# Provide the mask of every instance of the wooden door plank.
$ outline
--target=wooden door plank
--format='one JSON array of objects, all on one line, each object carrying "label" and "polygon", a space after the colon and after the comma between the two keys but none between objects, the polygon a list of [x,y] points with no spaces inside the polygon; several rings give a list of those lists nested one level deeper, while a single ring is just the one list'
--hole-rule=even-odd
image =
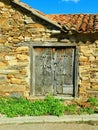
[{"label": "wooden door plank", "polygon": [[52,83],[51,74],[52,76],[51,71],[51,48],[39,48],[35,49],[35,87],[36,85],[35,90],[36,95],[44,95],[48,93],[51,93],[52,91]]},{"label": "wooden door plank", "polygon": [[70,48],[65,48],[67,49],[57,49],[58,66],[57,77],[57,89],[58,93],[67,94],[73,94],[73,55],[74,49]]}]

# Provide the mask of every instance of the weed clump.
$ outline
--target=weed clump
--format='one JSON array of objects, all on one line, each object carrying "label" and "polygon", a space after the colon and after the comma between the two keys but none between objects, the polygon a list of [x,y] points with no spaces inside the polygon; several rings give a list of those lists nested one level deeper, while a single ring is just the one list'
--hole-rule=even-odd
[{"label": "weed clump", "polygon": [[8,117],[26,116],[33,116],[50,115],[61,116],[65,114],[89,114],[98,113],[98,99],[93,97],[90,98],[86,101],[73,100],[69,102],[69,103],[65,105],[65,100],[56,98],[52,96],[48,95],[44,100],[38,100],[32,101],[22,98],[0,98],[0,114],[6,115]]}]

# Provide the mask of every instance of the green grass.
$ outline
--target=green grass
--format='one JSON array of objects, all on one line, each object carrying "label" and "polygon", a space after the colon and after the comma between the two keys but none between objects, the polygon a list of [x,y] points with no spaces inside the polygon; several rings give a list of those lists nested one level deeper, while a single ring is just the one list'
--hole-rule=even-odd
[{"label": "green grass", "polygon": [[0,113],[8,116],[9,117],[24,116],[26,115],[33,116],[47,115],[47,114],[59,116],[64,114],[64,106],[60,100],[55,98],[51,96],[47,96],[44,101],[43,99],[42,101],[40,100],[30,101],[26,99],[22,98],[0,98]]},{"label": "green grass", "polygon": [[65,113],[70,114],[77,114],[78,113],[77,109],[78,111],[77,106],[77,105],[72,104],[70,105],[65,106]]},{"label": "green grass", "polygon": [[26,115],[30,116],[34,116],[49,115],[61,116],[65,114],[89,114],[98,113],[98,99],[94,98],[90,98],[87,100],[87,104],[88,102],[90,107],[87,106],[89,105],[82,106],[78,103],[75,100],[74,102],[76,103],[71,103],[70,105],[70,103],[65,106],[64,103],[65,101],[64,100],[60,100],[56,98],[55,98],[52,96],[48,96],[43,100],[38,100],[32,101],[22,98],[0,98],[0,113],[6,115],[8,117],[27,116]]},{"label": "green grass", "polygon": [[90,104],[94,106],[98,105],[98,99],[94,97],[92,97],[90,98],[86,101],[92,103]]}]

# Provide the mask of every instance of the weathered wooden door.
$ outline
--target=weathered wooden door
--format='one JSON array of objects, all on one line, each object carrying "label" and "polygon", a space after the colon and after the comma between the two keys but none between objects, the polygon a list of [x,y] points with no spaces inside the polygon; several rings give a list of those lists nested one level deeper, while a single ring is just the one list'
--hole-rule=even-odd
[{"label": "weathered wooden door", "polygon": [[74,89],[74,63],[75,63],[74,59],[75,51],[74,53],[74,48],[68,47],[67,48],[61,47],[36,47],[34,48],[33,63],[33,75],[34,73],[33,81],[34,79],[33,83],[34,91],[35,95],[46,95],[47,93],[51,93],[55,95],[73,95]]}]

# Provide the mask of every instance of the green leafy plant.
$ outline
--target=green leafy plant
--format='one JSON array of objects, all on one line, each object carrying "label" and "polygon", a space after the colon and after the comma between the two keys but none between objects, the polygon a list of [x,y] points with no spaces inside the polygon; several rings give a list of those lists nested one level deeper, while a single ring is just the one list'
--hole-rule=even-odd
[{"label": "green leafy plant", "polygon": [[3,114],[7,115],[8,117],[23,116],[27,115],[32,116],[46,115],[49,114],[59,116],[64,114],[64,106],[60,100],[55,98],[52,96],[48,96],[44,99],[46,100],[41,101],[43,100],[30,101],[23,98],[1,98],[0,101],[0,113]]},{"label": "green leafy plant", "polygon": [[96,106],[94,105],[98,105],[98,99],[94,97],[90,97],[92,98],[89,98],[87,102],[90,102],[92,104],[90,105]]},{"label": "green leafy plant", "polygon": [[79,105],[79,101],[73,101],[72,99],[71,103],[67,104],[66,105],[65,107],[64,102],[66,102],[62,99],[58,99],[50,95],[49,95],[43,100],[38,100],[32,101],[22,98],[0,98],[0,113],[5,115],[9,117],[24,116],[28,115],[31,116],[49,115],[53,115],[60,116],[66,114],[87,114],[87,113],[89,114],[98,113],[98,99],[92,97],[87,100],[87,105],[86,102],[85,103],[84,101],[85,105],[80,105],[81,103]]},{"label": "green leafy plant", "polygon": [[47,106],[48,112],[50,115],[54,115],[59,116],[64,115],[64,106],[61,100],[58,99],[53,97],[54,96],[47,96],[45,100]]},{"label": "green leafy plant", "polygon": [[65,106],[65,112],[67,112],[69,114],[77,114],[77,109],[78,111],[77,105],[73,104],[74,105],[70,104],[72,105]]},{"label": "green leafy plant", "polygon": [[80,108],[78,113],[81,114],[94,114],[94,110],[91,108]]}]

